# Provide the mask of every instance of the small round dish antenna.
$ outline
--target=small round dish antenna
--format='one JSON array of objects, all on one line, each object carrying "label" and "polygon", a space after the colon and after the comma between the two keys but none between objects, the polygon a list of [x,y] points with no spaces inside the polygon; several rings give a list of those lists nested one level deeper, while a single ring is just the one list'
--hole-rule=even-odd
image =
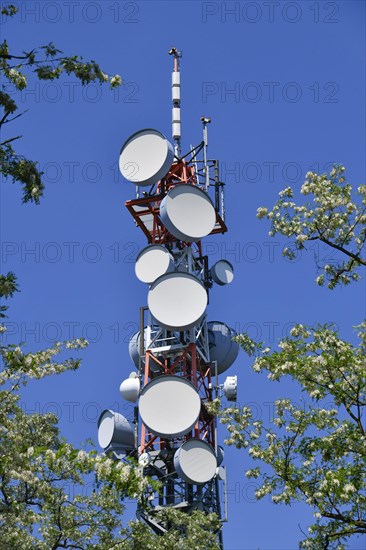
[{"label": "small round dish antenna", "polygon": [[208,482],[215,476],[217,467],[217,462],[214,450],[209,444],[202,440],[198,439],[189,439],[177,450],[174,456],[174,466],[179,476],[184,480],[190,484],[203,484]]},{"label": "small round dish antenna", "polygon": [[226,469],[224,467],[220,466],[219,466],[216,471],[216,475],[219,480],[221,480],[225,481],[226,479]]},{"label": "small round dish antenna", "polygon": [[234,278],[234,274],[233,267],[231,263],[225,260],[220,260],[214,264],[210,270],[212,278],[214,282],[221,286],[228,284],[232,282]]},{"label": "small round dish antenna", "polygon": [[133,449],[135,445],[134,433],[128,421],[124,416],[117,412],[107,409],[102,412],[98,420],[98,440],[99,444],[102,448],[107,449],[111,445],[120,449]]},{"label": "small round dish antenna", "polygon": [[171,439],[186,434],[194,425],[198,419],[201,407],[201,401],[198,392],[191,382],[181,377],[169,375],[164,375],[154,379],[145,386],[140,394],[139,405],[139,412],[143,422],[152,433],[163,438]]},{"label": "small round dish antenna", "polygon": [[163,275],[156,280],[151,287],[148,294],[148,306],[152,315],[163,328],[174,331],[182,331],[191,328],[199,322],[204,315],[207,305],[207,291],[199,279],[190,274],[182,272],[174,272]]},{"label": "small round dish antenna", "polygon": [[146,283],[151,284],[160,276],[174,269],[174,258],[164,246],[160,245],[150,245],[141,250],[137,257],[135,265],[135,274],[140,281]]},{"label": "small round dish antenna", "polygon": [[121,149],[119,160],[119,166],[122,176],[129,181],[140,186],[150,186],[154,184],[166,175],[170,168],[174,158],[174,151],[172,146],[165,136],[158,131],[153,129],[144,129],[132,135],[124,144]]},{"label": "small round dish antenna", "polygon": [[[217,370],[218,374],[221,374],[227,370],[235,361],[238,355],[240,347],[238,343],[233,341],[232,338],[236,336],[236,332],[225,324],[221,322],[214,321],[207,323],[210,355],[211,362],[217,362]],[[210,372],[215,373],[215,368],[213,365]]]},{"label": "small round dish antenna", "polygon": [[208,194],[203,191],[199,188],[190,184],[178,184],[169,191],[162,201],[160,207],[160,216],[163,223],[170,233],[178,239],[187,242],[195,242],[210,234],[215,225],[216,219],[216,214],[214,206]]}]

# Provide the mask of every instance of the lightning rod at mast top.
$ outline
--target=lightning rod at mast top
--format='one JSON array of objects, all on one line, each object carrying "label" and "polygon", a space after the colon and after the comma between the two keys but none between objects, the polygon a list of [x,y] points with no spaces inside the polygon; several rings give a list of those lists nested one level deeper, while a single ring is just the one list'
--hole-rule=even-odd
[{"label": "lightning rod at mast top", "polygon": [[182,56],[182,52],[179,51],[174,47],[169,50],[169,55],[174,56],[174,64],[172,76],[172,100],[173,104],[172,113],[172,136],[174,140],[174,150],[176,158],[180,158],[181,152],[181,126],[180,103],[181,99],[180,88],[180,60]]}]

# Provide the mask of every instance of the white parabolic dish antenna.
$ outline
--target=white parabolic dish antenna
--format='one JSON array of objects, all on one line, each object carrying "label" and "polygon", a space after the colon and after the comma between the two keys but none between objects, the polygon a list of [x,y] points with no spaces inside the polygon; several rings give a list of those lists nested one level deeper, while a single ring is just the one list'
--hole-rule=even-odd
[{"label": "white parabolic dish antenna", "polygon": [[201,320],[205,312],[207,305],[207,291],[199,279],[190,274],[182,272],[174,272],[163,275],[156,280],[151,287],[148,294],[148,306],[152,315],[161,326],[168,330],[177,330],[182,331],[191,328]]},{"label": "white parabolic dish antenna", "polygon": [[156,130],[152,129],[144,129],[132,135],[124,144],[121,149],[119,160],[119,166],[122,176],[136,185],[145,186],[153,185],[167,174],[174,159],[174,154],[173,147],[163,134]]},{"label": "white parabolic dish antenna", "polygon": [[217,465],[217,461],[213,448],[207,443],[199,439],[190,439],[183,444],[176,452],[174,456],[174,465],[178,474],[182,479],[191,484],[202,484],[206,483],[212,479],[216,473]]},{"label": "white parabolic dish antenna", "polygon": [[164,438],[171,439],[186,434],[194,425],[198,419],[201,407],[201,401],[198,392],[191,382],[181,377],[169,375],[164,375],[154,379],[145,386],[140,395],[139,404],[139,410],[142,421],[153,434]]},{"label": "white parabolic dish antenna", "polygon": [[127,419],[119,413],[109,410],[104,410],[101,414],[98,420],[98,441],[100,446],[105,449],[111,445],[121,448],[128,449],[133,449],[135,445],[134,434],[132,429]]},{"label": "white parabolic dish antenna", "polygon": [[168,192],[162,201],[160,207],[160,216],[163,223],[170,233],[176,238],[186,242],[195,242],[210,234],[215,225],[216,219],[216,212],[210,197],[198,187],[188,184],[178,184]]},{"label": "white parabolic dish antenna", "polygon": [[150,284],[154,282],[158,277],[174,269],[174,258],[164,246],[160,245],[150,245],[141,250],[137,257],[135,265],[135,273],[138,279],[142,282]]},{"label": "white parabolic dish antenna", "polygon": [[234,273],[232,264],[226,260],[220,260],[215,263],[211,269],[211,274],[212,278],[218,285],[222,286],[228,284],[232,282],[234,278]]}]

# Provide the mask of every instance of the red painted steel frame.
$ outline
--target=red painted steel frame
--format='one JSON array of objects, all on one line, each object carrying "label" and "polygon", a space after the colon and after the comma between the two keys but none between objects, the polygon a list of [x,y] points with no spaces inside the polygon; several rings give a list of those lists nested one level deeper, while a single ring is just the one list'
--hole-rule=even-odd
[{"label": "red painted steel frame", "polygon": [[[152,378],[152,373],[150,369],[151,362],[160,367],[162,375],[175,374],[188,379],[197,389],[202,401],[200,417],[192,430],[182,438],[176,438],[186,440],[192,437],[199,438],[206,441],[215,449],[215,418],[205,410],[203,402],[207,400],[212,401],[213,396],[210,365],[201,363],[197,352],[195,343],[190,343],[180,355],[172,362],[166,358],[163,362],[158,360],[150,350],[146,351],[145,360],[144,387]],[[193,166],[187,164],[184,159],[173,164],[167,176],[158,183],[155,195],[153,195],[127,201],[126,206],[138,225],[146,236],[149,243],[160,244],[176,243],[177,241],[166,229],[160,218],[160,204],[170,188],[180,184],[186,184],[197,185],[196,175]],[[140,454],[149,448],[164,449],[165,441],[149,432],[142,422],[140,442]],[[227,232],[227,228],[219,213],[216,213],[216,224],[211,234]],[[193,244],[200,258],[202,255],[201,242]],[[179,246],[183,248],[187,245],[182,241]],[[186,243],[191,247],[192,243]]]},{"label": "red painted steel frame", "polygon": [[[166,229],[159,216],[160,204],[170,188],[179,184],[188,183],[196,186],[196,179],[193,166],[189,165],[183,160],[173,164],[167,176],[158,183],[156,194],[151,196],[126,201],[125,205],[135,220],[136,223],[144,233],[149,243],[158,244],[166,244],[170,242],[176,242],[176,240]],[[218,212],[216,215],[216,225],[210,234],[223,233],[227,232],[227,227]],[[152,227],[149,228],[143,220],[148,216],[150,225],[152,220]],[[136,210],[136,207],[143,208],[142,210]]]},{"label": "red painted steel frame", "polygon": [[[176,358],[172,364],[169,364],[169,359],[162,362],[155,358],[150,350],[146,350],[145,360],[144,387],[151,379],[151,374],[150,366],[151,362],[160,367],[162,375],[169,375],[174,374],[179,375],[187,379],[197,388],[202,400],[212,400],[212,395],[211,374],[210,365],[200,363],[199,357],[194,343],[190,343],[184,351]],[[215,449],[215,428],[214,417],[207,412],[202,404],[200,416],[192,431],[183,438],[186,440],[194,437],[207,441]],[[150,433],[142,422],[140,444],[140,453],[152,447],[157,446],[161,449],[165,447],[164,440]]]}]

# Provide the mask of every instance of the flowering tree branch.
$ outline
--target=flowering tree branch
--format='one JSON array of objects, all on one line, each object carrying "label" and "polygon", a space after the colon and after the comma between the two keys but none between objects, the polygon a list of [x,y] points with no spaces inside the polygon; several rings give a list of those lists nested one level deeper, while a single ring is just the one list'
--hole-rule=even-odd
[{"label": "flowering tree branch", "polygon": [[[26,111],[16,115],[9,120],[9,116],[17,111],[18,105],[6,90],[11,84],[18,93],[27,88],[29,76],[33,75],[40,80],[56,80],[65,74],[75,76],[84,86],[92,82],[108,83],[112,89],[122,85],[122,78],[118,75],[108,76],[94,60],[86,61],[80,56],[64,56],[62,51],[58,49],[52,42],[31,50],[20,55],[10,52],[7,40],[4,39],[0,44],[0,74],[2,78],[2,87],[0,93],[0,106],[4,113],[0,120],[0,128],[7,123],[23,115]],[[22,136],[15,136],[4,140],[0,145],[0,171],[5,177],[22,184],[23,188],[23,202],[31,201],[38,205],[44,190],[44,185],[42,181],[43,172],[39,171],[37,167],[37,162],[28,159],[14,151],[10,144]],[[14,16],[18,10],[16,6],[10,4],[2,7],[1,14],[10,17]],[[15,59],[17,64],[11,64]]]},{"label": "flowering tree branch", "polygon": [[[264,425],[263,421],[254,419],[250,408],[227,408],[221,412],[221,422],[227,426],[229,436],[226,443],[241,448],[247,448],[254,466],[246,472],[247,477],[260,478],[256,495],[259,499],[270,493],[274,503],[290,504],[295,500],[304,500],[315,509],[315,523],[309,527],[310,536],[301,543],[302,547],[316,550],[320,548],[344,548],[343,542],[352,534],[366,534],[366,439],[364,423],[366,412],[366,374],[365,367],[366,345],[366,322],[358,327],[359,345],[355,346],[341,339],[333,326],[324,325],[310,329],[298,324],[291,331],[291,336],[279,342],[280,351],[272,351],[250,340],[246,334],[237,336],[236,340],[256,358],[252,367],[255,372],[266,372],[270,380],[279,381],[288,376],[299,384],[306,397],[298,404],[292,403],[290,399],[279,399],[275,401],[270,427]],[[256,461],[261,463],[260,467],[255,467]]]},{"label": "flowering tree branch", "polygon": [[[281,197],[270,212],[266,207],[258,207],[257,218],[268,218],[271,222],[270,237],[278,233],[290,238],[295,237],[294,245],[296,249],[301,250],[306,248],[306,243],[318,240],[351,259],[345,260],[340,257],[335,258],[331,263],[323,265],[318,261],[318,268],[323,272],[315,279],[319,285],[323,285],[326,277],[328,283],[328,287],[332,289],[338,284],[347,284],[360,278],[360,267],[366,266],[366,258],[364,252],[364,247],[366,240],[366,185],[359,186],[354,199],[352,186],[346,182],[344,175],[345,167],[336,164],[329,174],[318,175],[312,172],[307,172],[306,179],[301,188],[302,195],[313,195],[313,202],[300,205],[293,200],[294,192],[292,188],[288,187],[279,193]],[[292,259],[297,255],[287,246],[283,251],[284,255]]]}]

